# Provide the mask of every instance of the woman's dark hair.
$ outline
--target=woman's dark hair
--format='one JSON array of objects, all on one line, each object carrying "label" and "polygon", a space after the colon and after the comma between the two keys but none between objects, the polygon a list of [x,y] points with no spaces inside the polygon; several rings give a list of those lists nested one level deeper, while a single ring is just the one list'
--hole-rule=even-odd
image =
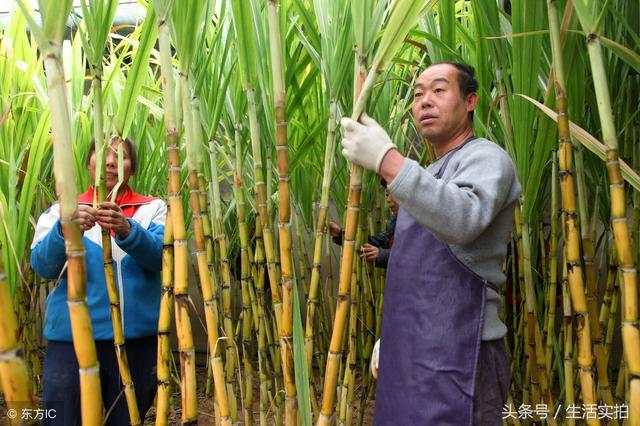
[{"label": "woman's dark hair", "polygon": [[[137,167],[137,152],[134,144],[132,140],[128,138],[122,139],[114,135],[109,141],[109,146],[115,141],[122,141],[128,149],[129,154],[129,158],[131,162],[131,173],[135,174]],[[91,157],[94,153],[96,148],[95,143],[95,139],[92,139],[88,152],[86,159],[86,164],[88,167]]]}]

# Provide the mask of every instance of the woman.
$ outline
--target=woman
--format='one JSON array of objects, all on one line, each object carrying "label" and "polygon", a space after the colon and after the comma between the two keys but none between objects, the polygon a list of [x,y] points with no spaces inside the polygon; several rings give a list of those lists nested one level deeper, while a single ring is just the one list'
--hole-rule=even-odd
[{"label": "woman", "polygon": [[[136,393],[141,419],[145,415],[154,398],[156,386],[157,327],[161,288],[160,276],[164,225],[166,217],[166,205],[162,200],[135,194],[127,184],[131,175],[135,173],[137,161],[135,148],[131,140],[113,138],[106,154],[106,187],[110,194],[118,183],[117,154],[118,144],[123,143],[124,161],[124,174],[115,202],[105,202],[93,208],[94,187],[78,197],[78,215],[86,251],[87,279],[87,301],[99,363],[103,402],[107,413],[105,425],[129,425],[128,411],[121,384],[113,340],[113,332],[103,262],[101,228],[107,228],[111,231],[114,272],[119,293],[127,355]],[[32,245],[31,264],[33,270],[45,279],[61,279],[46,299],[44,334],[48,344],[43,365],[43,404],[45,409],[55,409],[56,419],[46,419],[44,424],[57,425],[80,425],[80,392],[78,366],[73,346],[67,301],[67,282],[64,268],[66,260],[65,245],[60,225],[59,204],[55,204],[39,217]],[[95,182],[95,145],[91,145],[87,160],[91,181]]]}]

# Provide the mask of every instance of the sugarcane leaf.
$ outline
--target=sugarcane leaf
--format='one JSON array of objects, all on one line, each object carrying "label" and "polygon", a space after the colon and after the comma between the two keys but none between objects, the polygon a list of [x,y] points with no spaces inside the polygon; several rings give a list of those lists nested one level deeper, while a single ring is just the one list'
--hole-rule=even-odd
[{"label": "sugarcane leaf", "polygon": [[456,23],[457,23],[455,11],[455,0],[440,0],[437,6],[440,34],[440,39],[442,43],[447,48],[442,51],[441,60],[453,60],[454,58],[451,52],[456,52]]},{"label": "sugarcane leaf", "polygon": [[636,52],[623,45],[603,36],[598,36],[603,45],[607,47],[630,66],[635,69],[637,73],[640,73],[640,55]]},{"label": "sugarcane leaf", "polygon": [[593,2],[586,0],[572,0],[573,6],[581,24],[585,31],[591,31],[594,29],[594,25],[595,21],[592,10],[594,5]]},{"label": "sugarcane leaf", "polygon": [[30,11],[24,3],[24,0],[16,0],[21,10],[23,15],[27,21],[30,30],[34,36],[38,44],[44,52],[48,50],[52,47],[51,46],[47,37],[42,27],[39,26],[35,21]]},{"label": "sugarcane leaf", "polygon": [[38,1],[40,13],[42,19],[44,32],[48,40],[54,44],[59,45],[63,39],[66,27],[66,23],[72,8],[73,0],[40,0]]},{"label": "sugarcane leaf", "polygon": [[245,90],[254,87],[256,78],[256,52],[255,29],[252,24],[253,21],[250,2],[246,0],[230,0],[233,19],[233,26],[236,34],[238,54],[238,63],[242,85]]},{"label": "sugarcane leaf", "polygon": [[309,389],[309,379],[305,348],[304,347],[304,332],[301,319],[299,298],[297,289],[294,285],[293,294],[293,344],[294,370],[299,411],[300,419],[303,426],[311,426],[312,422]]},{"label": "sugarcane leaf", "polygon": [[373,60],[372,67],[381,72],[395,55],[402,45],[407,34],[415,25],[419,19],[437,3],[437,0],[430,0],[424,3],[410,0],[398,0],[394,3],[395,7],[392,12]]},{"label": "sugarcane leaf", "polygon": [[49,136],[50,121],[48,112],[44,111],[41,115],[28,152],[29,156],[27,165],[27,169],[24,173],[25,178],[20,193],[20,200],[19,204],[21,213],[18,217],[18,226],[16,236],[16,252],[22,256],[25,252],[25,247],[28,240],[28,230],[30,215],[35,199],[34,195],[41,171],[45,154],[52,147],[48,140]]},{"label": "sugarcane leaf", "polygon": [[143,24],[139,42],[133,62],[127,74],[127,79],[122,97],[125,101],[120,103],[114,121],[114,126],[118,135],[125,139],[128,136],[138,102],[133,102],[132,99],[137,99],[146,75],[148,68],[151,50],[155,44],[157,37],[157,27],[154,8],[149,8]]},{"label": "sugarcane leaf", "polygon": [[[604,144],[584,129],[570,120],[570,127],[572,136],[576,138],[579,142],[603,161],[607,160],[606,154],[608,149]],[[624,178],[636,191],[640,191],[640,177],[624,160],[620,159],[620,167]],[[552,119],[557,122],[558,118],[558,114],[550,108],[530,97],[522,94],[514,94],[523,98],[534,105]]]}]

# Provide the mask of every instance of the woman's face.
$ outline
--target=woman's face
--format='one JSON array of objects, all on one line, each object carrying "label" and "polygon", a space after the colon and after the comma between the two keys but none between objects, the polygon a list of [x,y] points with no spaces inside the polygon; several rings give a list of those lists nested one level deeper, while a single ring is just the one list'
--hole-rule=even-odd
[{"label": "woman's face", "polygon": [[[105,177],[106,187],[108,191],[111,191],[115,186],[118,181],[118,147],[121,142],[118,140],[113,140],[105,152],[106,160],[106,173]],[[123,152],[123,167],[124,171],[123,176],[123,181],[120,187],[125,187],[132,173],[132,164],[128,144],[122,142]],[[96,155],[94,151],[89,160],[89,172],[92,185],[95,181]]]}]

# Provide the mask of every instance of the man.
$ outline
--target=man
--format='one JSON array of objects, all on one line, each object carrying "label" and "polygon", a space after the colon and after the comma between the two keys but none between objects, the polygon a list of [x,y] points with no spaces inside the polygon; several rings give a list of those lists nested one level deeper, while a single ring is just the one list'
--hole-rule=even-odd
[{"label": "man", "polygon": [[[399,206],[387,188],[387,182],[382,178],[381,183],[385,190],[385,196],[387,205],[392,213],[387,222],[385,230],[368,238],[368,242],[362,245],[361,250],[361,256],[368,261],[373,261],[376,267],[386,269],[388,262],[391,247],[393,242],[393,238]],[[336,222],[329,222],[329,232],[335,244],[342,245],[344,237],[344,232]]]},{"label": "man", "polygon": [[458,63],[438,63],[428,67],[416,80],[412,110],[418,128],[435,150],[438,160],[425,169],[398,152],[385,131],[371,118],[363,116],[360,123],[346,118],[341,121],[344,130],[343,153],[347,159],[380,174],[388,183],[388,189],[401,206],[388,267],[384,298],[375,420],[375,425],[499,425],[509,385],[509,362],[502,340],[507,330],[497,315],[501,301],[496,289],[506,281],[502,268],[513,223],[513,212],[520,193],[520,188],[511,159],[499,146],[485,139],[473,137],[472,119],[477,98],[473,67]]}]

